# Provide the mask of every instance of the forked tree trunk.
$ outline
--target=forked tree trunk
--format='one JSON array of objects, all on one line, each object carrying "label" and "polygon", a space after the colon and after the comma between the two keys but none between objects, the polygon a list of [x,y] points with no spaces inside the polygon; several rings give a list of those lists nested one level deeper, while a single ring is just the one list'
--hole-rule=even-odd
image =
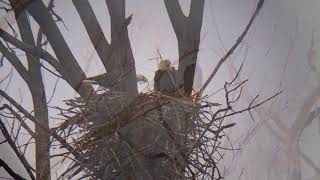
[{"label": "forked tree trunk", "polygon": [[[107,72],[105,77],[100,83],[106,87],[111,87],[111,89],[126,92],[128,93],[129,99],[136,96],[137,90],[134,61],[128,35],[127,27],[131,20],[125,18],[125,0],[106,0],[111,20],[111,45],[106,39],[90,5],[89,0],[72,0],[85,27],[89,37],[96,51],[103,63]],[[192,0],[191,4],[189,17],[185,17],[182,12],[178,0],[164,0],[171,21],[177,36],[179,52],[179,67],[178,72],[172,68],[170,72],[161,74],[158,85],[161,85],[155,89],[166,94],[169,92],[177,91],[176,87],[182,92],[182,96],[190,96],[192,91],[193,81],[195,68],[199,46],[203,12],[204,0],[197,1]],[[143,151],[143,156],[131,161],[136,162],[129,166],[124,166],[116,179],[136,178],[141,179],[159,179],[163,178],[176,179],[181,179],[184,171],[183,158],[179,156],[175,161],[170,161],[160,150],[168,150],[166,146],[170,140],[168,134],[154,127],[149,126],[142,122],[129,125],[129,127],[120,130],[121,135],[133,145],[136,150],[144,149],[147,144],[154,144],[154,138],[159,137],[157,144]],[[187,117],[181,118],[172,117],[166,120],[166,123],[177,133],[186,135],[185,129]],[[123,148],[119,148],[117,154],[123,156],[132,153],[132,149]],[[183,146],[185,136],[181,137],[177,137],[179,145]],[[168,151],[175,151],[174,146]],[[173,95],[177,93],[170,93],[167,95]],[[152,119],[156,122],[158,119]]]},{"label": "forked tree trunk", "polygon": [[192,94],[194,77],[196,64],[199,48],[201,31],[203,16],[204,8],[204,4],[205,0],[191,0],[189,15],[186,17],[183,13],[178,0],[164,0],[168,15],[177,38],[178,44],[179,59],[179,63],[177,75],[177,85],[179,89],[183,92],[185,96],[189,96]]},{"label": "forked tree trunk", "polygon": [[[184,179],[185,168],[186,136],[187,138],[188,128],[191,123],[190,115],[181,107],[176,104],[170,104],[159,108],[160,117],[154,116],[151,120],[156,123],[162,121],[156,118],[163,118],[164,127],[158,125],[153,126],[149,123],[145,121],[140,121],[134,124],[129,125],[126,130],[120,131],[127,141],[131,143],[133,147],[143,154],[133,160],[135,162],[130,166],[126,166],[117,178],[120,179]],[[171,68],[161,73],[160,77],[155,84],[155,89],[170,96],[176,96],[176,98],[187,97],[191,96],[195,69],[199,46],[203,12],[204,4],[204,0],[192,0],[189,17],[185,17],[181,10],[178,0],[164,0],[169,16],[177,37],[179,52],[179,67],[177,71]],[[130,154],[129,150],[123,150],[122,154]]]},{"label": "forked tree trunk", "polygon": [[86,29],[88,35],[97,53],[105,68],[106,72],[105,76],[99,83],[105,87],[118,91],[127,92],[130,100],[137,96],[138,92],[136,80],[136,74],[135,63],[129,39],[127,27],[131,21],[125,17],[125,0],[106,0],[106,2],[109,12],[111,20],[111,43],[109,43],[104,35],[102,30],[88,0],[73,0],[73,3]]}]

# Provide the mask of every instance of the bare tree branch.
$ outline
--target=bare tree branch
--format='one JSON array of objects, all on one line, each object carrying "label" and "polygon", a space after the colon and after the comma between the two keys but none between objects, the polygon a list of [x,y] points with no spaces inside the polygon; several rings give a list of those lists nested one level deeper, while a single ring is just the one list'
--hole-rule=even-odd
[{"label": "bare tree branch", "polygon": [[[110,57],[110,50],[111,52],[110,46],[105,36],[104,35],[102,30],[90,4],[88,0],[74,0],[72,1],[77,10],[77,11],[80,16],[89,37],[94,47],[102,62],[106,68],[108,67],[108,63],[107,62]],[[107,69],[108,72],[111,69]]]},{"label": "bare tree branch", "polygon": [[[32,180],[35,180],[35,178],[31,170],[32,169],[33,169],[22,154],[19,152],[15,144],[12,140],[9,133],[6,128],[0,117],[0,128],[6,140],[10,146],[14,151],[16,155],[19,159],[25,168],[29,175]],[[18,177],[17,174],[11,174],[10,172],[10,175],[14,178],[19,179],[19,175]],[[5,168],[9,174],[9,171]],[[0,162],[1,165],[2,162]],[[1,161],[2,161],[1,159],[0,160]]]},{"label": "bare tree branch", "polygon": [[132,51],[127,28],[131,20],[132,16],[129,16],[127,19],[125,16],[125,0],[106,0],[107,7],[109,11],[111,23],[111,48],[109,56],[106,58],[109,58],[107,62],[105,62],[107,71],[108,77],[112,83],[117,81],[117,84],[112,89],[128,93],[129,100],[137,97],[138,93],[137,85],[135,64],[134,57]]},{"label": "bare tree branch", "polygon": [[26,179],[15,173],[0,157],[0,167],[3,167],[8,173],[8,175],[9,173],[11,177],[17,180],[26,180]]},{"label": "bare tree branch", "polygon": [[[12,65],[20,75],[26,82],[28,82],[30,81],[30,77],[28,72],[21,62],[20,61],[18,57],[14,53],[9,51],[1,41],[0,42],[0,51]],[[0,33],[1,35],[1,31]]]},{"label": "bare tree branch", "polygon": [[60,62],[49,53],[41,48],[38,47],[38,48],[31,45],[23,42],[14,37],[2,29],[0,27],[0,37],[4,40],[8,42],[26,53],[34,56],[35,57],[39,57],[47,62],[53,67],[61,74],[63,74],[63,70],[61,65]]},{"label": "bare tree branch", "polygon": [[188,18],[190,22],[191,20],[192,25],[195,30],[193,31],[197,32],[201,31],[202,24],[205,0],[191,0],[190,11],[189,16]]},{"label": "bare tree branch", "polygon": [[188,17],[184,16],[180,6],[178,0],[164,0],[169,17],[174,30],[178,41],[179,57],[179,63],[176,81],[178,88],[183,90],[185,96],[191,96],[193,88],[193,84],[196,64],[199,48],[200,38],[204,8],[204,0],[192,0],[191,2],[189,15]]},{"label": "bare tree branch", "polygon": [[[9,102],[17,109],[26,117],[32,121],[35,125],[40,127],[41,128],[47,133],[49,134],[54,138],[66,149],[79,161],[85,164],[86,161],[79,152],[75,150],[75,148],[70,145],[67,141],[60,136],[53,130],[48,129],[47,127],[41,124],[41,122],[38,122],[33,115],[32,115],[27,111],[13,99],[4,92],[1,89],[0,91],[0,96],[4,97],[8,102]],[[88,167],[89,169],[91,168],[89,167]]]},{"label": "bare tree branch", "polygon": [[183,35],[182,35],[184,24],[186,24],[188,20],[186,16],[183,13],[178,0],[164,0],[164,3],[166,7],[171,23],[176,34],[178,39],[182,38]]},{"label": "bare tree branch", "polygon": [[39,24],[51,45],[52,48],[64,69],[65,71],[64,77],[67,81],[80,95],[85,97],[90,96],[93,91],[93,89],[91,85],[87,83],[82,83],[83,80],[87,79],[85,74],[77,62],[70,49],[64,39],[59,29],[55,23],[53,19],[48,10],[41,0],[36,0],[26,8],[27,10],[38,24]]},{"label": "bare tree branch", "polygon": [[14,8],[16,11],[16,17],[18,17],[18,16],[21,12],[25,11],[26,7],[33,3],[36,0],[13,0],[11,4],[13,10]]},{"label": "bare tree branch", "polygon": [[18,119],[18,120],[21,124],[24,129],[26,129],[26,130],[31,136],[32,137],[34,138],[35,136],[35,134],[31,129],[24,121],[19,114],[12,109],[9,105],[5,104],[1,107],[0,106],[0,110],[7,109],[12,113],[14,117]]},{"label": "bare tree branch", "polygon": [[229,49],[225,56],[221,58],[208,78],[199,91],[198,93],[200,97],[206,88],[217,72],[220,68],[223,63],[228,59],[231,54],[233,54],[234,50],[239,46],[244,38],[248,32],[255,19],[258,15],[264,3],[264,0],[259,0],[255,11],[245,29],[237,40],[235,44]]}]

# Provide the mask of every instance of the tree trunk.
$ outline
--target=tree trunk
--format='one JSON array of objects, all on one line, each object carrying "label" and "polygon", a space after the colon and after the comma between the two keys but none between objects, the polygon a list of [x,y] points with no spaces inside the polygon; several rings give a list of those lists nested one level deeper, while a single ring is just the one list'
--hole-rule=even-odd
[{"label": "tree trunk", "polygon": [[[49,129],[48,111],[47,107],[46,96],[41,72],[40,59],[27,54],[28,66],[28,70],[30,78],[30,81],[27,81],[27,84],[31,92],[34,107],[34,111],[35,119],[41,124],[48,129]],[[35,128],[36,162],[37,179],[46,180],[50,180],[50,135],[43,129],[36,125]],[[35,45],[32,31],[27,15],[26,11],[19,12],[19,17],[16,17],[18,26],[23,43],[24,42],[28,44]],[[18,12],[15,10],[16,16]],[[9,2],[13,3],[12,0]]]},{"label": "tree trunk", "polygon": [[[37,126],[35,126],[36,138],[35,136],[36,148],[36,161],[37,179],[46,180],[46,179],[50,179],[50,134],[47,132],[41,127]],[[48,112],[45,91],[41,80],[37,82],[35,81],[31,84],[30,88],[32,96],[34,107],[34,112],[35,120],[42,124],[45,127],[49,129]],[[43,79],[42,78],[40,74],[39,79]]]},{"label": "tree trunk", "polygon": [[106,0],[107,5],[111,19],[111,43],[109,43],[105,37],[101,28],[88,0],[73,0],[73,3],[76,8],[79,15],[86,29],[88,35],[107,72],[103,78],[99,83],[105,87],[109,88],[116,91],[127,92],[128,94],[128,98],[132,99],[137,96],[138,92],[136,80],[136,74],[135,63],[131,48],[127,27],[129,24],[128,19],[125,18],[125,0]]},{"label": "tree trunk", "polygon": [[177,76],[177,85],[179,89],[181,89],[185,96],[191,96],[193,88],[194,75],[199,48],[201,31],[202,23],[204,8],[204,0],[191,0],[190,12],[188,18],[184,15],[180,6],[178,0],[164,0],[165,5],[172,25],[177,38],[178,44],[179,58],[179,62]]}]

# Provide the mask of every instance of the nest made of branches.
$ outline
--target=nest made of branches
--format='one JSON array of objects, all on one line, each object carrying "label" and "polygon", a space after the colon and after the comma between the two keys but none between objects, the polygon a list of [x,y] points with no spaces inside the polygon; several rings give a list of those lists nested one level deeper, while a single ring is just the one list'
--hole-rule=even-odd
[{"label": "nest made of branches", "polygon": [[[187,97],[173,97],[157,92],[141,93],[134,99],[129,102],[126,93],[107,91],[101,94],[97,94],[85,99],[79,98],[67,100],[68,109],[61,110],[61,114],[66,118],[65,122],[55,129],[62,137],[74,147],[74,151],[82,158],[74,158],[68,169],[62,174],[62,178],[68,177],[71,178],[77,176],[89,177],[93,179],[122,179],[130,177],[150,179],[149,174],[160,174],[169,179],[184,179],[190,177],[197,177],[206,172],[214,172],[213,176],[221,177],[217,164],[221,158],[218,152],[223,130],[233,126],[234,124],[223,125],[223,118],[212,121],[213,119],[214,111],[220,104],[207,102],[200,98]],[[157,163],[149,163],[154,161],[154,159],[158,159]]]}]

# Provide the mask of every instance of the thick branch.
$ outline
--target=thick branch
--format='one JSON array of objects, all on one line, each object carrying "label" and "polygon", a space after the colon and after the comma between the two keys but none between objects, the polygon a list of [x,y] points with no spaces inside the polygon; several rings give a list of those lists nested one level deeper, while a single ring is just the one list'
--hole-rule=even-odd
[{"label": "thick branch", "polygon": [[116,41],[118,41],[125,36],[125,33],[124,33],[127,29],[125,22],[125,0],[106,0],[106,3],[109,11],[111,23],[111,42],[113,43]]},{"label": "thick branch", "polygon": [[192,27],[194,30],[194,32],[198,32],[201,31],[203,17],[204,7],[205,0],[192,0],[191,3],[190,11],[189,16],[189,20],[191,21]]},{"label": "thick branch", "polygon": [[0,167],[3,167],[8,173],[8,175],[9,173],[11,177],[17,180],[27,180],[25,179],[19,175],[14,172],[1,158],[0,160]]},{"label": "thick branch", "polygon": [[178,41],[179,57],[179,64],[178,69],[177,78],[176,82],[178,87],[183,90],[185,96],[190,96],[192,92],[196,63],[199,47],[204,8],[204,0],[191,0],[190,11],[188,18],[184,16],[180,6],[178,0],[164,0],[166,7],[171,23],[173,27]]},{"label": "thick branch", "polygon": [[49,53],[41,48],[38,48],[26,43],[22,42],[11,35],[2,29],[0,27],[0,37],[4,40],[8,42],[26,53],[31,55],[34,57],[39,57],[47,62],[61,74],[63,74],[63,70],[61,65],[60,62]]},{"label": "thick branch", "polygon": [[11,2],[12,9],[15,9],[15,14],[17,18],[19,16],[21,12],[25,11],[26,7],[28,6],[36,0],[10,0]]},{"label": "thick branch", "polygon": [[64,77],[68,82],[81,96],[85,97],[90,96],[93,90],[92,86],[87,83],[82,83],[83,80],[86,79],[85,73],[82,70],[72,53],[64,39],[59,29],[45,6],[41,0],[35,0],[32,4],[27,7],[27,11],[31,14],[35,21],[39,24],[51,45],[52,48],[64,69],[65,69],[66,74]]},{"label": "thick branch", "polygon": [[164,3],[169,17],[174,30],[178,38],[182,37],[182,35],[181,33],[183,30],[184,25],[183,24],[187,23],[187,17],[185,17],[182,10],[178,0],[164,0]]},{"label": "thick branch", "polygon": [[[18,57],[14,53],[9,51],[1,41],[0,42],[0,51],[4,56],[12,65],[20,75],[26,82],[29,82],[30,80],[30,76],[27,70],[26,69],[20,61]],[[0,30],[0,34],[1,36],[1,32]]]},{"label": "thick branch", "polygon": [[107,67],[107,62],[108,58],[110,55],[110,46],[105,36],[104,35],[102,30],[91,6],[88,0],[73,0],[73,3],[86,29],[88,35],[96,51],[99,56],[105,67]]},{"label": "thick branch", "polygon": [[116,83],[112,88],[112,89],[128,93],[128,98],[131,99],[135,98],[138,94],[137,86],[136,75],[135,63],[129,39],[127,27],[131,20],[132,16],[129,16],[126,20],[125,15],[125,0],[105,0],[109,11],[111,22],[111,48],[110,53],[107,58],[108,58],[108,62],[106,63],[106,67],[108,78],[112,84]]},{"label": "thick branch", "polygon": [[[19,12],[19,9],[13,4],[17,3],[16,0],[9,0],[10,3],[15,13],[17,23],[22,41],[33,46],[35,45],[35,43],[32,31],[28,18],[26,11]],[[39,76],[39,74],[41,79],[41,75],[40,68],[41,68],[40,61],[40,57],[38,56],[36,57],[26,53],[28,63],[28,67],[31,76]],[[40,72],[40,74],[38,73],[36,72]],[[38,52],[40,52],[39,49]]]}]

